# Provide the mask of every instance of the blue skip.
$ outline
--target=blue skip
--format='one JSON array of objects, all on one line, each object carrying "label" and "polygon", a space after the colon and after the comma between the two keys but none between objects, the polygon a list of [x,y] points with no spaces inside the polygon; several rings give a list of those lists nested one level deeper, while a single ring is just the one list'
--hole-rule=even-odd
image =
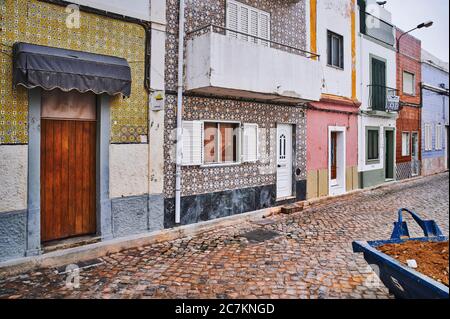
[{"label": "blue skip", "polygon": [[[431,220],[423,220],[415,213],[405,208],[398,210],[398,221],[394,223],[394,229],[390,239],[364,242],[365,241],[356,241],[352,243],[354,253],[363,253],[365,259],[378,276],[383,283],[396,298],[403,299],[449,299],[449,287],[446,286],[410,268],[391,257],[377,250],[377,247],[388,244],[399,244],[409,241],[432,242],[447,242],[449,238],[444,236],[435,221]],[[410,238],[410,235],[407,224],[403,219],[403,212],[409,213],[415,221],[421,228],[425,237],[415,238]]]}]

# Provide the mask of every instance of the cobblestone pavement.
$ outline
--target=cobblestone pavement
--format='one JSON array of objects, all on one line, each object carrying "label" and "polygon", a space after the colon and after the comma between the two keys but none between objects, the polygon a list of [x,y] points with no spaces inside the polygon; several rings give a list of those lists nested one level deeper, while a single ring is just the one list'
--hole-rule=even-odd
[{"label": "cobblestone pavement", "polygon": [[[372,240],[389,238],[398,208],[407,207],[416,211],[423,217],[436,220],[444,233],[449,236],[449,175],[446,173],[366,192],[311,208],[293,215],[270,217],[274,224],[263,226],[244,221],[241,225],[216,229],[191,238],[186,238],[125,251],[102,258],[103,264],[81,272],[80,286],[77,290],[66,287],[66,275],[59,274],[53,269],[43,269],[0,281],[0,298],[391,298],[384,287],[377,286],[373,275],[361,255],[352,253],[351,244],[352,240]],[[249,242],[241,234],[261,228],[277,232],[278,237],[259,243]],[[417,227],[409,227],[412,233],[419,235]]]}]

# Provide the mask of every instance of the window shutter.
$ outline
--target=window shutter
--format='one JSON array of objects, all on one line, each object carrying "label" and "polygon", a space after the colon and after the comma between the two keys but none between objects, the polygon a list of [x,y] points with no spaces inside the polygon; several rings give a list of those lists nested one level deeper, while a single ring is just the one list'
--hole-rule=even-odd
[{"label": "window shutter", "polygon": [[242,158],[243,162],[256,162],[259,157],[259,149],[258,144],[259,140],[258,135],[258,124],[243,124],[243,132],[242,137],[243,135],[242,148]]},{"label": "window shutter", "polygon": [[[250,34],[256,37],[260,36],[259,35],[259,14],[257,11],[251,10],[250,13]],[[252,38],[253,42],[255,43],[259,43],[258,39]]]},{"label": "window shutter", "polygon": [[[260,38],[270,40],[270,19],[269,15],[264,13],[260,13]],[[263,41],[260,43],[265,46],[269,46],[269,42]]]},{"label": "window shutter", "polygon": [[[237,4],[232,2],[227,2],[227,29],[235,30],[238,31],[239,29],[239,22],[238,24],[239,18],[239,8]],[[237,37],[237,33],[230,31],[226,31],[229,36]]]},{"label": "window shutter", "polygon": [[[239,9],[239,13],[240,19],[239,24],[240,22],[240,31],[243,33],[248,34],[249,32],[249,10],[247,7],[241,6]],[[242,35],[240,36],[242,40],[248,41],[248,36],[244,35]]]},{"label": "window shutter", "polygon": [[430,124],[426,124],[425,127],[425,150],[428,151],[432,150],[432,128]]},{"label": "window shutter", "polygon": [[436,150],[441,150],[442,148],[442,135],[441,137],[442,132],[441,125],[436,125],[436,146]]},{"label": "window shutter", "polygon": [[203,122],[199,121],[183,121],[183,148],[182,165],[186,166],[203,165]]}]

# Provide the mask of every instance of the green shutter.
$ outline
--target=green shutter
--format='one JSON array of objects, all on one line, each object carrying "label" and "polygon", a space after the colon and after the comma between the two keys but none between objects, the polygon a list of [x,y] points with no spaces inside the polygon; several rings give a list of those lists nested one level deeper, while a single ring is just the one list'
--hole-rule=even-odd
[{"label": "green shutter", "polygon": [[384,111],[386,104],[386,62],[373,58],[372,59],[372,80],[371,84],[372,84],[371,90],[372,100],[372,109]]}]

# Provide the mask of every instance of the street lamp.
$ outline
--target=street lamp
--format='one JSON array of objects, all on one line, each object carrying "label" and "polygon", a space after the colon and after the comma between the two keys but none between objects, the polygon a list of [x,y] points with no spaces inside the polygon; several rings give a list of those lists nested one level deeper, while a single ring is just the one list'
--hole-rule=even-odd
[{"label": "street lamp", "polygon": [[398,37],[397,42],[397,52],[400,52],[400,39],[405,35],[417,29],[426,28],[430,27],[433,25],[433,21],[428,21],[423,23],[422,23],[418,25],[414,28],[408,31],[403,33]]}]

